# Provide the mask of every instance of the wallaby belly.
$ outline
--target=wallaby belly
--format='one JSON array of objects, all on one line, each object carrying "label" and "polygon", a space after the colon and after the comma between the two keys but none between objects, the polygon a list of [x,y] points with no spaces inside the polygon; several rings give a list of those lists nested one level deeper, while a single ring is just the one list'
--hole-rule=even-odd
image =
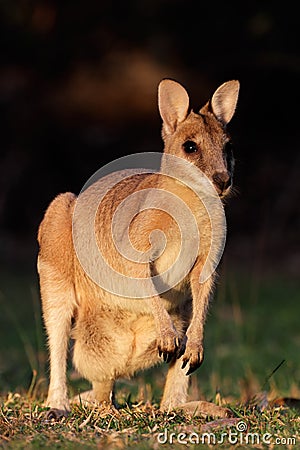
[{"label": "wallaby belly", "polygon": [[72,332],[72,336],[75,340],[73,360],[76,367],[81,374],[87,379],[100,382],[105,379],[115,379],[121,377],[127,377],[133,374],[138,370],[150,367],[157,363],[159,360],[156,343],[156,331],[153,316],[146,314],[140,316],[128,311],[104,309],[100,306],[93,311],[80,311],[76,324]]}]

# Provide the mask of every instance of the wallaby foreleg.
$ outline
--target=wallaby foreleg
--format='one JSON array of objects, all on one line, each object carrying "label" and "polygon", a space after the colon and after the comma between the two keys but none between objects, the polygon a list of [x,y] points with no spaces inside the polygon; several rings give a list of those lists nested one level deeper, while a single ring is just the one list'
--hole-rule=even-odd
[{"label": "wallaby foreleg", "polygon": [[153,314],[157,332],[157,344],[159,356],[163,355],[164,361],[169,362],[175,354],[180,344],[180,338],[178,333],[174,325],[170,316],[166,310],[163,304],[163,300],[158,296],[151,297],[149,301],[150,303],[152,314]]},{"label": "wallaby foreleg", "polygon": [[182,355],[182,368],[185,368],[189,362],[189,368],[186,375],[190,374],[200,366],[204,357],[203,340],[204,326],[208,305],[213,283],[213,275],[205,282],[202,284],[199,283],[200,270],[196,268],[191,275],[190,280],[193,300],[192,305],[192,320],[187,330],[186,335],[179,352],[178,357]]}]

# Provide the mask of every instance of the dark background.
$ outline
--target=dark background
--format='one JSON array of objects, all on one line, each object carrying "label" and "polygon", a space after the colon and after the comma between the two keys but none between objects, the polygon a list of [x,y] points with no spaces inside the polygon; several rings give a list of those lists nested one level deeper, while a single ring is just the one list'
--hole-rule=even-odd
[{"label": "dark background", "polygon": [[162,78],[168,77],[178,80],[187,88],[194,108],[201,106],[221,83],[230,79],[239,79],[241,83],[240,98],[236,114],[229,128],[235,144],[236,167],[235,184],[239,193],[228,202],[227,211],[229,234],[225,258],[232,266],[248,268],[258,273],[271,272],[298,277],[300,261],[299,222],[300,171],[299,132],[299,19],[296,2],[198,2],[186,0],[108,1],[58,1],[1,0],[0,81],[1,148],[0,153],[0,267],[11,270],[24,267],[35,273],[36,237],[38,225],[48,204],[57,193],[67,191],[78,193],[88,178],[105,163],[119,156],[142,151],[159,151],[163,148],[160,133],[161,124],[157,108],[157,85]]}]

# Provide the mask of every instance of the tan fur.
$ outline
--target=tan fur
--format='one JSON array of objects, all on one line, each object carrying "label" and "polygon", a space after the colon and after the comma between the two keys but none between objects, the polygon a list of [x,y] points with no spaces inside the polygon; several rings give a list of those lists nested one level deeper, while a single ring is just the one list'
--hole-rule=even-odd
[{"label": "tan fur", "polygon": [[[66,382],[66,363],[67,347],[70,336],[75,340],[74,353],[74,365],[83,376],[92,382],[93,388],[85,397],[88,401],[112,403],[114,380],[133,375],[136,371],[150,367],[162,361],[162,355],[171,361],[161,405],[161,409],[183,408],[190,412],[198,409],[198,413],[222,416],[227,412],[214,405],[208,406],[202,402],[187,402],[188,377],[181,364],[187,365],[191,371],[199,367],[203,358],[203,330],[208,303],[214,283],[214,274],[205,283],[199,284],[199,277],[209,250],[212,233],[210,220],[204,207],[194,193],[182,183],[159,174],[138,174],[123,180],[107,193],[97,211],[95,218],[96,239],[99,247],[111,265],[119,272],[129,277],[146,278],[163,272],[175,261],[180,247],[180,231],[173,218],[163,211],[151,209],[136,215],[130,226],[129,233],[133,246],[142,252],[150,250],[149,236],[153,230],[159,229],[164,231],[167,241],[166,250],[151,264],[132,262],[121,258],[111,238],[111,224],[115,211],[122,201],[132,194],[150,188],[157,188],[176,195],[187,204],[196,220],[201,244],[195,264],[185,278],[174,287],[159,295],[155,294],[147,298],[133,299],[115,295],[100,287],[86,274],[77,258],[74,248],[72,234],[72,220],[75,206],[84,208],[74,216],[74,226],[82,248],[89,246],[85,224],[92,206],[97,203],[98,187],[97,182],[81,194],[81,204],[72,193],[62,194],[55,198],[48,208],[39,229],[38,238],[40,249],[38,260],[43,313],[49,341],[51,374],[47,403],[53,415],[67,414],[69,407]],[[228,139],[225,127],[234,113],[238,94],[238,81],[231,81],[220,86],[212,98],[197,114],[192,111],[188,113],[188,96],[182,85],[170,80],[163,80],[159,87],[159,108],[163,123],[164,152],[185,159],[199,168],[213,181],[216,174],[221,174],[225,180],[228,173],[223,153],[223,148]],[[183,145],[187,140],[197,143],[198,152],[186,154]],[[216,189],[222,197],[229,192],[229,188],[216,183]],[[96,255],[88,254],[91,264],[96,264]]]}]

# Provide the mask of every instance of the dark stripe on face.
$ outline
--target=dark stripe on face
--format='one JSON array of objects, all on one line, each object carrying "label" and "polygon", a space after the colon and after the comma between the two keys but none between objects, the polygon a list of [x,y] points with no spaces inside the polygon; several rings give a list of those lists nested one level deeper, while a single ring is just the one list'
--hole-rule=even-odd
[{"label": "dark stripe on face", "polygon": [[231,141],[227,141],[224,146],[223,153],[224,160],[226,164],[227,169],[230,175],[233,175],[234,165],[233,146]]}]

